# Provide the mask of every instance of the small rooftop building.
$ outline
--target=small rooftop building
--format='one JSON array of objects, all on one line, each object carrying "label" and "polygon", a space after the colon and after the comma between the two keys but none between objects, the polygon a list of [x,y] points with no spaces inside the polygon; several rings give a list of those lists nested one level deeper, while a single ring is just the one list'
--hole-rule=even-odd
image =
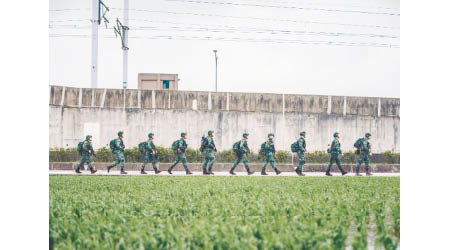
[{"label": "small rooftop building", "polygon": [[138,76],[138,89],[151,90],[161,90],[165,89],[172,90],[178,90],[178,83],[180,79],[178,79],[178,74],[171,74],[149,73],[139,73]]}]

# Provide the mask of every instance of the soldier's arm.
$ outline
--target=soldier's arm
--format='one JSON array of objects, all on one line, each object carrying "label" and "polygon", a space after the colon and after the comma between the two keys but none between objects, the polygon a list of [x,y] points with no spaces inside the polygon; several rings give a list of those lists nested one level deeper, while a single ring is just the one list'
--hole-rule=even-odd
[{"label": "soldier's arm", "polygon": [[301,140],[299,140],[297,141],[299,146],[299,150],[300,152],[304,152],[305,150],[305,148],[303,146],[303,141]]},{"label": "soldier's arm", "polygon": [[150,140],[147,144],[147,148],[149,151],[153,151],[153,148]]},{"label": "soldier's arm", "polygon": [[343,155],[341,148],[340,143],[337,144],[337,149],[339,154]]},{"label": "soldier's arm", "polygon": [[89,148],[87,142],[85,141],[82,146],[82,151],[89,151]]}]

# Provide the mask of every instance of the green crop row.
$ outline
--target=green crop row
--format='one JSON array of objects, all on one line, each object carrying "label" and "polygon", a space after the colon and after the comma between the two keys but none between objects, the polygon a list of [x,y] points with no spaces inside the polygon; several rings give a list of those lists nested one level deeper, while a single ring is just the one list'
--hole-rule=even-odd
[{"label": "green crop row", "polygon": [[[79,161],[80,157],[75,148],[69,148],[67,149],[61,148],[59,149],[51,149],[49,152],[49,158],[50,162],[70,162]],[[376,163],[400,163],[400,154],[394,153],[387,151],[385,153],[377,154],[373,154],[371,162]],[[307,152],[306,157],[308,163],[328,163],[329,157],[327,153],[323,151],[315,151],[313,152]],[[114,156],[109,148],[104,147],[96,150],[96,157],[92,158],[94,162],[110,162],[114,161]],[[137,148],[129,148],[125,150],[125,157],[127,162],[143,162],[144,157]],[[176,158],[171,148],[157,147],[160,162],[171,162]],[[224,150],[216,153],[216,162],[231,162],[235,160],[235,155],[232,150]],[[188,162],[202,162],[205,158],[198,149],[187,149],[186,156]],[[290,163],[292,159],[292,153],[287,151],[280,151],[276,151],[275,160],[280,163]],[[359,156],[352,152],[345,152],[341,162],[346,163],[356,163]],[[248,157],[249,162],[261,162],[265,159],[260,155],[252,152]]]},{"label": "green crop row", "polygon": [[318,177],[304,178],[274,177],[263,178],[203,177],[172,177],[50,176],[49,214],[50,222],[49,237],[51,249],[345,249],[349,247],[356,249],[368,249],[369,240],[386,249],[397,249],[400,238],[400,178],[395,177],[363,178],[322,178]]}]

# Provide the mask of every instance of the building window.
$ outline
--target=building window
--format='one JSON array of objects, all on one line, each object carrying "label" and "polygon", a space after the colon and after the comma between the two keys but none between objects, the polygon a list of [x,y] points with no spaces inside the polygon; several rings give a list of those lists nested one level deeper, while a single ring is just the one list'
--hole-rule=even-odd
[{"label": "building window", "polygon": [[164,80],[162,81],[163,85],[163,89],[169,89],[169,80]]}]

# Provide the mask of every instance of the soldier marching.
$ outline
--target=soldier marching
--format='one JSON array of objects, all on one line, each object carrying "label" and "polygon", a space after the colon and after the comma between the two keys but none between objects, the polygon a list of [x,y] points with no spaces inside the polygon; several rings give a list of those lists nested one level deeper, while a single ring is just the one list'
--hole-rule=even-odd
[{"label": "soldier marching", "polygon": [[[212,169],[215,162],[215,153],[217,150],[214,140],[214,131],[209,130],[206,137],[202,136],[200,151],[204,155],[204,160],[202,165],[203,175],[214,175]],[[354,143],[358,157],[355,176],[361,176],[360,171],[361,165],[364,161],[367,176],[371,176],[370,169],[370,159],[372,155],[370,139],[372,135],[368,132]],[[229,172],[232,175],[236,175],[235,170],[238,165],[242,162],[248,175],[252,175],[254,172],[250,170],[248,163],[248,155],[250,151],[248,144],[249,132],[245,132],[240,140],[234,144],[232,149],[235,155],[235,159]],[[146,164],[151,163],[156,175],[162,171],[158,169],[158,155],[154,141],[155,133],[148,133],[148,140],[139,144],[139,150],[144,156],[144,161],[140,168],[141,174],[148,174],[145,170]],[[113,167],[120,165],[120,174],[128,174],[125,170],[125,159],[124,131],[118,131],[118,137],[110,141],[110,148],[116,160],[107,167],[108,174]],[[187,132],[182,132],[179,139],[173,142],[172,147],[175,157],[174,161],[167,170],[170,175],[174,167],[181,161],[187,175],[193,175],[189,169],[186,158],[186,153],[188,146],[187,141]],[[92,175],[98,171],[91,165],[91,157],[96,155],[92,145],[92,135],[87,135],[84,141],[79,143],[77,149],[80,155],[80,162],[74,172],[81,174],[81,170],[86,163]],[[331,169],[335,162],[342,175],[348,174],[343,168],[341,162],[342,157],[344,156],[341,149],[340,134],[336,131],[333,135],[333,140],[328,150],[329,156],[329,163],[325,173],[326,176],[332,176]],[[266,168],[269,163],[277,175],[282,174],[275,164],[275,157],[276,153],[273,133],[269,133],[266,141],[262,144],[260,153],[264,158],[261,175],[268,175]],[[306,162],[306,131],[299,132],[300,138],[291,145],[291,151],[298,156],[298,164],[295,169],[296,174],[300,176],[306,176],[303,172],[303,167]]]}]

